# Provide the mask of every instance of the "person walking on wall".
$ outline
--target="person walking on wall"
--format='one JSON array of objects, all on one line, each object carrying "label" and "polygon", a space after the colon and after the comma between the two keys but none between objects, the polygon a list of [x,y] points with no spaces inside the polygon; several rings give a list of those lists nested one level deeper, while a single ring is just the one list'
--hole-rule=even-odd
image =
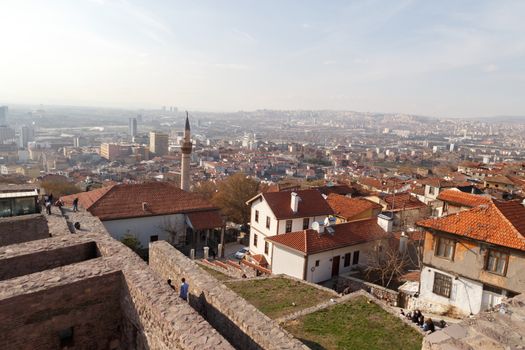
[{"label": "person walking on wall", "polygon": [[74,197],[73,204],[73,212],[78,212],[78,197],[76,197],[75,199]]},{"label": "person walking on wall", "polygon": [[187,300],[188,296],[189,285],[190,284],[186,283],[185,278],[182,278],[181,281],[180,291],[179,295],[183,300]]}]

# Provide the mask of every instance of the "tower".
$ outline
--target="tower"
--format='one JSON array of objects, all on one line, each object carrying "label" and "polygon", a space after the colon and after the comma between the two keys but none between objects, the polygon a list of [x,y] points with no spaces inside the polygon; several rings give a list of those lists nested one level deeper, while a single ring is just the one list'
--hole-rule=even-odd
[{"label": "tower", "polygon": [[186,112],[186,120],[185,125],[184,136],[181,147],[182,156],[181,167],[181,189],[185,191],[189,191],[190,187],[190,155],[192,151],[192,143],[190,137],[190,127],[188,115],[188,112]]},{"label": "tower", "polygon": [[137,119],[135,118],[129,118],[128,132],[130,136],[131,140],[132,139],[137,136]]}]

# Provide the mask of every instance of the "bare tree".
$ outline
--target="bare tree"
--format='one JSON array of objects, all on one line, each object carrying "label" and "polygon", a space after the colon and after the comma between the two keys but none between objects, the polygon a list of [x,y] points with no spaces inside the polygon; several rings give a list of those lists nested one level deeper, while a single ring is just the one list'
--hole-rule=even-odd
[{"label": "bare tree", "polygon": [[369,252],[368,259],[368,266],[364,269],[368,280],[375,280],[375,282],[379,282],[384,287],[389,287],[393,281],[398,279],[403,274],[406,272],[411,264],[411,260],[409,256],[406,252],[408,249],[401,253],[395,244],[387,244],[386,247],[375,249]]}]

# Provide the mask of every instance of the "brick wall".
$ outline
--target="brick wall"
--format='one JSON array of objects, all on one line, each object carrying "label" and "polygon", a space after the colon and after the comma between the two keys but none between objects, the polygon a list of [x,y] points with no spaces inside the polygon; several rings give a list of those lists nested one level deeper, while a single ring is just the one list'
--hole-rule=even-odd
[{"label": "brick wall", "polygon": [[49,233],[47,221],[43,215],[39,214],[33,214],[31,215],[27,215],[5,218],[0,218],[0,246],[4,246],[19,243],[47,238],[49,237]]},{"label": "brick wall", "polygon": [[61,248],[16,256],[1,260],[0,269],[0,281],[49,269],[74,263],[88,260],[97,257],[97,249],[95,241],[81,244],[73,245]]},{"label": "brick wall", "polygon": [[109,274],[83,280],[67,285],[56,287],[41,291],[20,295],[7,299],[0,300],[0,349],[6,350],[15,349],[59,349],[60,342],[58,332],[69,327],[73,327],[74,349],[119,349],[121,316],[119,301],[119,292],[121,284],[121,273],[115,272]]},{"label": "brick wall", "polygon": [[190,305],[196,310],[235,347],[243,350],[260,349],[309,349],[274,322],[219,281],[201,269],[193,262],[166,242],[159,241],[150,244],[149,254],[149,265],[165,281],[169,278],[177,285],[183,276],[190,285]]}]

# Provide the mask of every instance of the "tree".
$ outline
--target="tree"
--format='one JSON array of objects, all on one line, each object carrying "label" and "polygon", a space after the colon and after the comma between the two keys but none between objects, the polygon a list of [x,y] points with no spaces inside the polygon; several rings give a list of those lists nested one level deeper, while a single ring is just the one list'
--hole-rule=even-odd
[{"label": "tree", "polygon": [[244,225],[248,223],[250,218],[250,208],[246,205],[246,201],[258,194],[262,189],[261,183],[249,177],[242,173],[237,173],[218,183],[217,191],[212,198],[213,204],[220,208],[223,214],[231,221]]},{"label": "tree", "polygon": [[141,252],[143,248],[139,240],[133,235],[129,233],[126,233],[120,240],[122,243],[131,249],[138,254]]},{"label": "tree", "polygon": [[200,194],[206,199],[210,199],[216,194],[217,190],[217,184],[216,184],[212,181],[204,181],[196,184],[193,189],[193,192]]},{"label": "tree", "polygon": [[368,280],[374,280],[374,282],[378,282],[384,287],[389,287],[392,281],[396,281],[401,275],[405,273],[411,264],[411,260],[409,256],[406,252],[400,252],[397,246],[387,242],[386,247],[383,246],[382,249],[375,249],[369,252],[368,256],[367,265],[365,272]]},{"label": "tree", "polygon": [[42,181],[40,185],[44,189],[46,194],[53,194],[54,198],[59,198],[63,196],[78,193],[82,190],[74,184],[69,182],[56,180],[51,180],[49,181]]}]

